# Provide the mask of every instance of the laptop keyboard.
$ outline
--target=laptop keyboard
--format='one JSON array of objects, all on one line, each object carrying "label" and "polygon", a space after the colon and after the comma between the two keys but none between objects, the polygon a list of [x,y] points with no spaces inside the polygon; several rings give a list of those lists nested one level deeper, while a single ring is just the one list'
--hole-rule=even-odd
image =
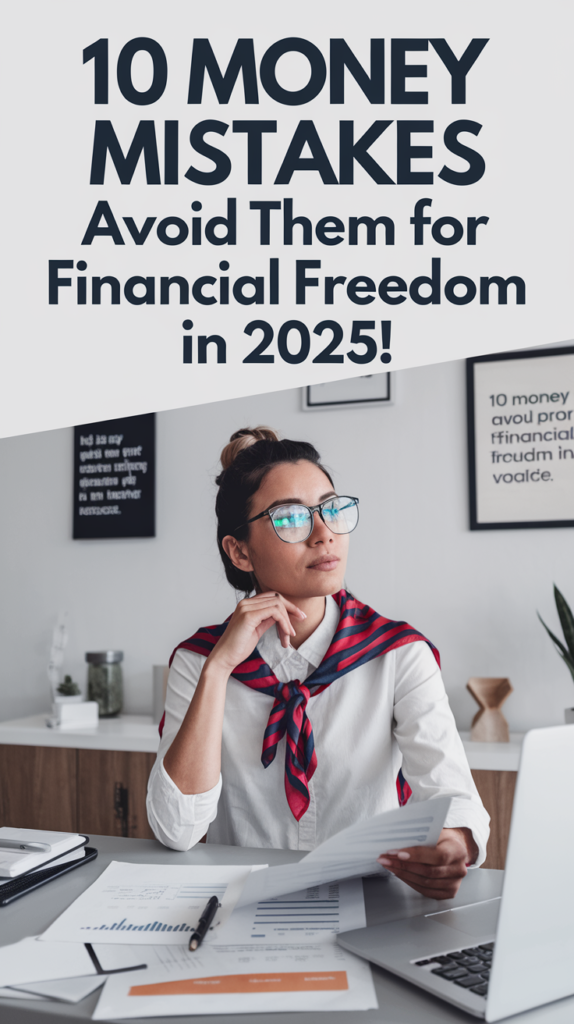
[{"label": "laptop keyboard", "polygon": [[434,974],[467,989],[480,996],[487,997],[489,977],[494,948],[494,941],[474,947],[469,947],[415,962],[417,966],[421,967]]}]

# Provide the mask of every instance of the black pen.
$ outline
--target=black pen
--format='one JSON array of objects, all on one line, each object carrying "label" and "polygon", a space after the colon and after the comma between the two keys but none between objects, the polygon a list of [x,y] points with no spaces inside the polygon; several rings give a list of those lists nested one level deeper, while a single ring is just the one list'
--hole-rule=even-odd
[{"label": "black pen", "polygon": [[200,945],[211,925],[220,904],[217,896],[212,896],[208,901],[206,906],[201,916],[196,929],[190,937],[189,946],[189,951],[195,951]]}]

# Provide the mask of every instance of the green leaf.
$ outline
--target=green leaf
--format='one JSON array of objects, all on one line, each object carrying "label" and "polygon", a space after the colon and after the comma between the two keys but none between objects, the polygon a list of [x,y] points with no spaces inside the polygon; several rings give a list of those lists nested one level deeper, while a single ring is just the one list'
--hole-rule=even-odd
[{"label": "green leaf", "polygon": [[562,643],[552,632],[543,621],[539,613],[537,611],[537,616],[555,645],[558,652],[571,672],[573,678],[574,680],[574,659]]},{"label": "green leaf", "polygon": [[564,658],[566,657],[562,656],[565,663],[569,669],[573,679],[574,681],[574,663],[568,658]]},{"label": "green leaf", "polygon": [[566,600],[554,584],[554,593],[556,605],[565,640],[571,656],[574,658],[574,617],[570,608]]}]

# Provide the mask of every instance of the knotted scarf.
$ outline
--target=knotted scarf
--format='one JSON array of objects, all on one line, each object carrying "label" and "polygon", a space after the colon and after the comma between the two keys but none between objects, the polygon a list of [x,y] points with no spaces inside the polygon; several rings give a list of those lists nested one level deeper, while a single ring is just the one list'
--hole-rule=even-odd
[{"label": "knotted scarf", "polygon": [[[386,619],[342,589],[333,596],[339,608],[339,622],[331,643],[321,663],[303,684],[298,679],[281,684],[256,648],[249,657],[235,668],[232,676],[252,689],[275,698],[264,734],[261,760],[265,769],[275,760],[278,742],[286,735],[285,766],[285,788],[288,804],[297,822],[305,814],[310,802],[308,783],[315,771],[317,763],[312,726],[306,711],[308,699],[322,692],[334,681],[371,660],[412,642],[421,641],[427,642],[440,668],[440,654],[432,643],[405,622]],[[203,628],[175,648],[170,660],[170,665],[177,650],[182,648],[208,657],[227,627],[227,620],[222,624]],[[399,803],[405,804],[412,792],[401,771],[397,780]],[[163,730],[165,715],[160,724],[160,736]]]}]

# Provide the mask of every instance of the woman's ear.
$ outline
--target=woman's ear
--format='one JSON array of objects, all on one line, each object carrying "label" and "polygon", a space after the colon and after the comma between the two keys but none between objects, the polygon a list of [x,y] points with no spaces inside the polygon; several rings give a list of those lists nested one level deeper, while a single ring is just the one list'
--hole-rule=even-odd
[{"label": "woman's ear", "polygon": [[222,540],[222,546],[225,553],[236,568],[245,572],[253,572],[253,566],[248,553],[247,545],[245,541],[239,541],[231,535],[227,535]]}]

